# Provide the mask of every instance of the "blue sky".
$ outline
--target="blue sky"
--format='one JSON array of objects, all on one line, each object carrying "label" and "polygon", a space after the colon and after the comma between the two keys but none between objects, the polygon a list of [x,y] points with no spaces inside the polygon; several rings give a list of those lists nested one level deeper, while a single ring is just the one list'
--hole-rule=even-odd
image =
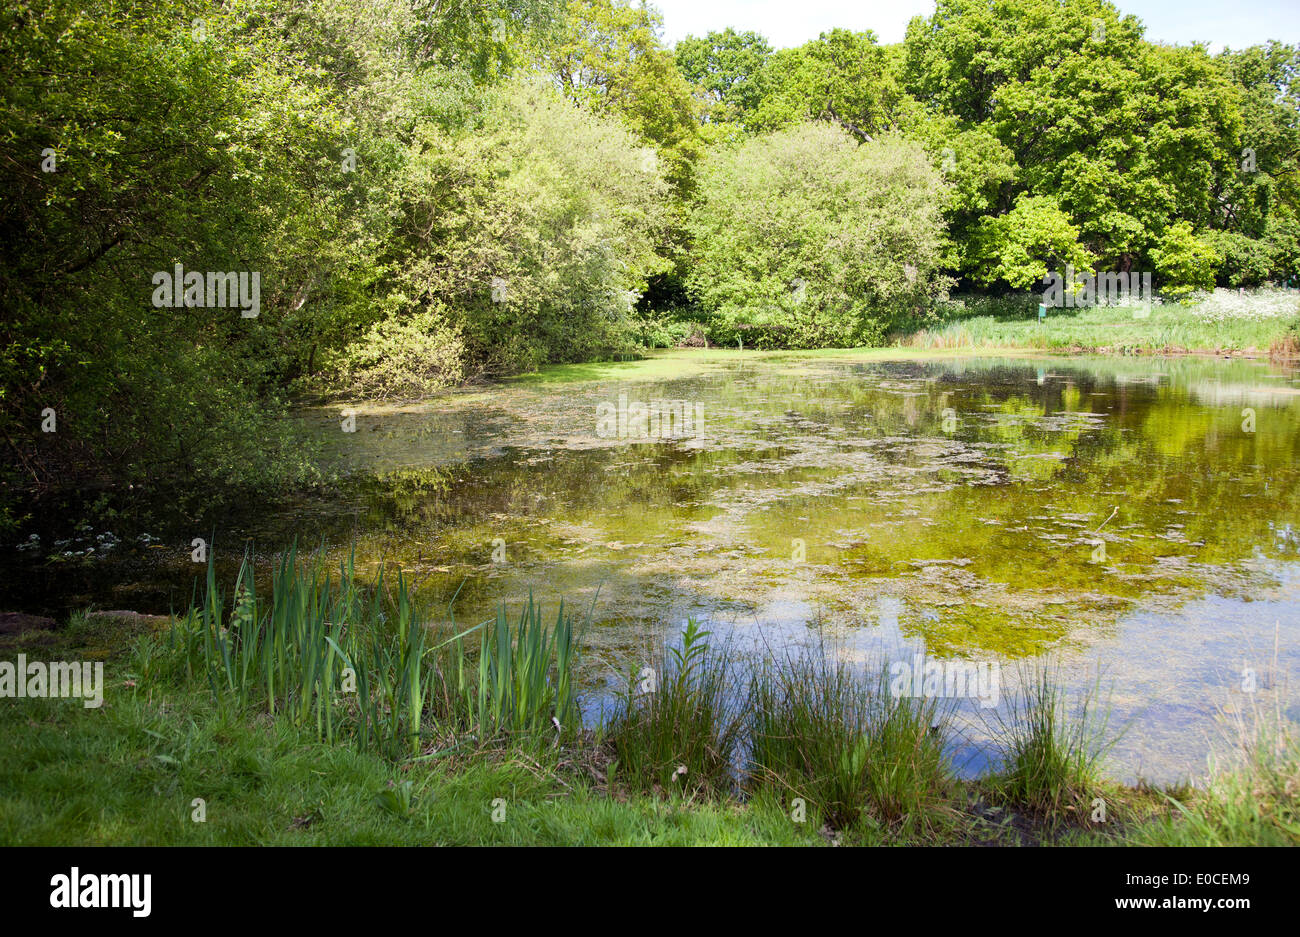
[{"label": "blue sky", "polygon": [[[671,44],[688,34],[703,35],[711,29],[752,29],[764,35],[777,48],[799,45],[832,27],[874,30],[883,43],[902,40],[908,20],[915,15],[929,15],[934,9],[934,0],[649,0],[664,13],[666,41]],[[1122,12],[1139,16],[1146,23],[1148,39],[1174,43],[1209,41],[1214,52],[1226,45],[1239,48],[1273,39],[1291,43],[1300,42],[1300,0],[1121,0],[1116,4]]]}]

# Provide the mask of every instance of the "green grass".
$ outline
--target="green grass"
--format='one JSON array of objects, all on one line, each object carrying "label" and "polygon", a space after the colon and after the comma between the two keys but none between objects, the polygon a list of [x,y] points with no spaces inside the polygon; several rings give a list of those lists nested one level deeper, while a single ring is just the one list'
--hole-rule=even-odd
[{"label": "green grass", "polygon": [[1143,317],[1132,307],[1052,308],[1041,323],[1037,317],[1037,297],[967,299],[947,310],[945,323],[897,337],[895,343],[922,350],[1033,349],[1047,351],[1092,351],[1116,353],[1197,351],[1202,352],[1254,350],[1261,353],[1284,346],[1296,354],[1297,324],[1300,320],[1300,295],[1292,291],[1263,291],[1257,295],[1241,297],[1221,291],[1190,305],[1154,304]]},{"label": "green grass", "polygon": [[[1300,844],[1300,739],[1283,715],[1275,696],[1273,712],[1259,705],[1257,697],[1250,697],[1250,707],[1236,707],[1232,713],[1220,713],[1236,763],[1228,769],[1218,772],[1205,796],[1196,799],[1168,797],[1174,810],[1136,832],[1135,841],[1150,845],[1203,845],[1232,846],[1249,845],[1292,846]],[[1277,673],[1275,655],[1272,672]]]},{"label": "green grass", "polygon": [[[117,700],[96,711],[71,701],[9,700],[0,712],[0,842],[7,845],[162,844],[184,845],[471,844],[794,844],[820,841],[816,830],[795,824],[776,810],[739,811],[729,803],[694,804],[688,809],[648,798],[618,801],[519,753],[473,762],[453,770],[436,766],[394,764],[373,753],[318,742],[313,734],[278,720],[219,713],[203,689],[161,696],[111,694]],[[393,812],[379,795],[409,781],[410,812]],[[206,822],[193,822],[195,797],[205,801]],[[493,822],[494,802],[505,801],[503,822]]]},{"label": "green grass", "polygon": [[681,647],[671,647],[654,669],[630,675],[622,702],[603,731],[611,744],[614,760],[610,767],[616,778],[642,792],[726,794],[734,785],[733,765],[742,727],[735,673],[725,650],[712,653],[707,642],[712,633],[702,630],[694,619],[689,619],[681,637]]},{"label": "green grass", "polygon": [[1103,786],[1103,760],[1116,739],[1107,733],[1107,714],[1097,715],[1095,691],[1084,694],[1071,712],[1069,702],[1061,691],[1051,663],[1022,667],[1018,689],[1008,697],[1007,715],[995,714],[994,735],[1003,741],[1003,770],[990,781],[998,798],[1052,820],[1087,818],[1091,802]]},{"label": "green grass", "polygon": [[865,819],[879,824],[905,824],[910,828],[929,828],[954,785],[943,755],[939,713],[933,700],[891,696],[886,672],[864,672],[819,650],[768,664],[756,673],[750,700],[751,725],[750,788],[810,804],[832,829],[851,828]]},{"label": "green grass", "polygon": [[265,712],[328,743],[349,740],[362,750],[373,749],[390,758],[419,756],[439,739],[473,734],[478,744],[508,736],[537,738],[554,727],[576,731],[573,684],[574,622],[561,605],[553,627],[543,621],[541,608],[529,597],[514,630],[504,607],[494,619],[460,631],[452,616],[451,635],[430,647],[432,614],[416,605],[412,588],[401,573],[390,589],[382,567],[373,586],[357,582],[351,557],[333,574],[319,553],[301,560],[293,547],[282,556],[272,574],[270,596],[258,597],[250,559],[241,563],[229,608],[210,561],[202,596],[161,635],[139,637],[132,651],[133,665],[143,680],[206,681],[216,706]]},{"label": "green grass", "polygon": [[[0,844],[776,844],[1300,844],[1300,749],[1279,716],[1267,736],[1241,729],[1242,766],[1203,791],[1130,788],[1105,780],[1099,766],[1105,742],[1096,719],[1066,709],[1047,669],[1033,672],[1001,733],[1007,756],[1004,771],[978,780],[954,780],[942,756],[944,728],[932,703],[890,696],[882,679],[823,654],[771,663],[744,687],[729,656],[694,621],[664,657],[653,692],[642,693],[640,681],[611,720],[594,732],[577,728],[569,672],[579,648],[570,619],[561,610],[551,626],[534,603],[451,637],[425,640],[421,613],[404,600],[401,576],[392,591],[326,575],[311,561],[279,563],[274,592],[261,604],[240,575],[231,609],[211,595],[172,625],[78,614],[65,629],[0,638],[0,658],[107,659],[103,707],[90,710],[78,700],[6,699],[0,709]],[[360,664],[358,683],[367,699],[349,699],[341,689],[343,667]],[[1099,796],[1110,808],[1106,824],[1090,823],[1087,808]],[[561,714],[570,728],[555,732]]]}]

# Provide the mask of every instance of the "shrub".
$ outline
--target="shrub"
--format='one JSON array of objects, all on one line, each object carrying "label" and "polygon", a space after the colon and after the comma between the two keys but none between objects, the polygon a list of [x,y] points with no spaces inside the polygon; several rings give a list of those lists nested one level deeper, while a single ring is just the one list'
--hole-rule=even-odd
[{"label": "shrub", "polygon": [[1053,198],[1045,196],[1033,197],[1022,194],[1011,211],[1003,215],[982,219],[974,233],[968,251],[976,280],[987,285],[1001,280],[1014,287],[1026,287],[1044,278],[1051,268],[1061,272],[1067,264],[1084,271],[1091,266],[1092,258],[1079,242],[1079,230]]},{"label": "shrub", "polygon": [[1260,285],[1269,277],[1273,263],[1272,251],[1269,244],[1265,241],[1248,237],[1239,233],[1226,231],[1206,231],[1201,238],[1216,254],[1217,264],[1215,272],[1216,281],[1220,284],[1235,287]]},{"label": "shrub", "polygon": [[476,125],[452,136],[433,126],[418,127],[400,183],[402,241],[390,266],[397,271],[398,292],[414,297],[431,297],[452,311],[472,373],[500,374],[552,362],[589,360],[632,345],[632,309],[649,276],[667,266],[654,250],[666,222],[667,187],[652,157],[615,120],[586,113],[548,88],[519,81],[490,96]]},{"label": "shrub", "polygon": [[1213,289],[1215,271],[1218,258],[1213,248],[1195,235],[1189,223],[1180,221],[1170,226],[1161,238],[1156,248],[1150,252],[1155,267],[1157,288],[1165,295],[1174,299],[1185,298],[1195,291]]},{"label": "shrub", "polygon": [[458,330],[449,324],[441,310],[425,310],[404,318],[395,316],[383,319],[371,327],[365,336],[344,349],[337,362],[334,383],[340,391],[376,398],[421,396],[439,388],[460,382],[464,373],[465,347]]}]

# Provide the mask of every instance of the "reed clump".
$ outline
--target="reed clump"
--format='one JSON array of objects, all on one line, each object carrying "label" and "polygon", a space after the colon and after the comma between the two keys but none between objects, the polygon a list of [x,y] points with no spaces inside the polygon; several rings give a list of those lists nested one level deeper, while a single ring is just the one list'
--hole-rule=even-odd
[{"label": "reed clump", "polygon": [[1108,733],[1109,712],[1098,708],[1097,686],[1080,695],[1072,709],[1051,662],[1022,666],[1017,691],[1009,695],[1007,713],[994,712],[993,735],[1001,741],[1002,767],[990,783],[996,794],[1008,802],[1046,816],[1058,818],[1072,816],[1081,820],[1089,815],[1088,807],[1102,785],[1102,767],[1106,755],[1117,739]]},{"label": "reed clump", "polygon": [[744,722],[736,704],[738,697],[736,674],[727,650],[710,650],[709,633],[694,619],[689,619],[680,637],[680,647],[670,647],[657,665],[629,675],[626,690],[603,733],[613,753],[612,777],[637,788],[648,791],[717,794],[729,791],[735,786],[734,761]]},{"label": "reed clump", "polygon": [[788,800],[802,799],[804,808],[816,810],[832,829],[851,828],[866,816],[879,824],[924,823],[954,786],[943,750],[942,718],[935,700],[893,695],[889,690],[888,670],[860,669],[819,649],[765,664],[755,675],[750,693],[750,788]]},{"label": "reed clump", "polygon": [[403,574],[388,583],[381,568],[373,585],[359,584],[351,556],[331,571],[319,554],[300,559],[295,547],[285,552],[272,571],[269,595],[258,594],[251,557],[244,558],[229,600],[215,581],[214,565],[209,562],[203,591],[163,637],[145,639],[134,654],[155,672],[205,680],[218,701],[279,716],[295,726],[313,728],[318,738],[331,743],[346,738],[392,758],[420,756],[434,739],[483,744],[504,737],[538,739],[576,730],[573,672],[575,621],[562,607],[550,625],[531,595],[514,623],[503,607],[495,618],[459,632],[452,617],[452,637],[431,645],[432,619]]}]

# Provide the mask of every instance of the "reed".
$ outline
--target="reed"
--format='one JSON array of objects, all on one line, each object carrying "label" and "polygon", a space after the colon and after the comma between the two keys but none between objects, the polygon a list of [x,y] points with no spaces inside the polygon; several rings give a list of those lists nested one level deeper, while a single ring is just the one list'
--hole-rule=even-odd
[{"label": "reed", "polygon": [[1007,715],[995,714],[990,733],[1001,741],[1003,768],[989,783],[995,792],[1010,803],[1060,819],[1072,814],[1076,819],[1088,816],[1087,804],[1100,785],[1104,757],[1118,738],[1108,734],[1109,711],[1098,709],[1098,686],[1082,692],[1072,711],[1053,664],[1046,662],[1022,665],[1018,690],[1009,697]]},{"label": "reed", "polygon": [[557,735],[577,729],[577,707],[573,675],[576,659],[575,621],[561,602],[553,625],[547,627],[541,607],[530,594],[513,628],[507,608],[502,604],[495,618],[471,629],[482,631],[476,661],[470,656],[462,633],[446,644],[448,652],[439,663],[439,680],[451,691],[442,693],[442,714],[463,729],[473,729],[481,740],[505,735],[538,737],[553,729]]},{"label": "reed", "polygon": [[604,730],[614,753],[615,765],[611,772],[636,788],[664,793],[725,793],[735,786],[733,766],[743,727],[734,669],[727,650],[711,650],[708,641],[711,635],[692,617],[681,634],[679,647],[670,647],[652,671],[630,674],[626,692]]},{"label": "reed", "polygon": [[[392,758],[418,756],[430,735],[474,736],[479,743],[504,737],[539,736],[551,728],[576,729],[577,713],[573,676],[576,654],[575,623],[562,604],[553,625],[548,626],[531,594],[513,627],[505,605],[493,619],[458,632],[452,615],[452,637],[430,646],[431,619],[416,601],[416,591],[400,571],[390,589],[381,567],[372,586],[358,584],[351,554],[333,575],[318,554],[301,560],[295,545],[280,557],[272,571],[269,599],[258,595],[251,558],[246,557],[236,577],[233,601],[227,603],[210,560],[203,592],[184,615],[176,617],[164,644],[177,674],[189,680],[202,674],[214,696],[242,708],[260,707],[331,742],[345,735]],[[152,662],[152,648],[136,651]],[[467,638],[481,631],[477,648]]]},{"label": "reed", "polygon": [[864,669],[833,657],[821,648],[765,663],[752,682],[749,710],[751,743],[749,779],[751,791],[774,794],[789,802],[798,797],[835,829],[853,828],[865,815],[883,823],[925,822],[930,812],[948,793],[953,784],[943,752],[940,715],[933,700],[893,696],[889,691],[887,670]]}]

